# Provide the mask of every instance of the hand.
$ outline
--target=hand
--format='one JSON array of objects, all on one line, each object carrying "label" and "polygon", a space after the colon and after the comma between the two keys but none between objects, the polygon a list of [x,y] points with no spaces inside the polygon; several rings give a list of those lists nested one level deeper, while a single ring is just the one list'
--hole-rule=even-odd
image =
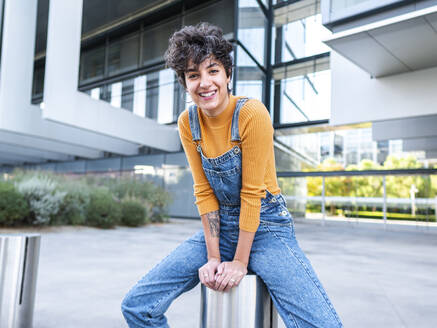
[{"label": "hand", "polygon": [[216,258],[210,258],[207,263],[202,266],[198,271],[200,282],[210,288],[215,290],[215,275],[217,271],[217,269],[220,264],[220,259]]},{"label": "hand", "polygon": [[230,262],[222,262],[218,267],[217,272],[215,276],[215,289],[219,291],[229,291],[233,287],[238,286],[241,280],[247,273],[247,265],[237,260]]}]

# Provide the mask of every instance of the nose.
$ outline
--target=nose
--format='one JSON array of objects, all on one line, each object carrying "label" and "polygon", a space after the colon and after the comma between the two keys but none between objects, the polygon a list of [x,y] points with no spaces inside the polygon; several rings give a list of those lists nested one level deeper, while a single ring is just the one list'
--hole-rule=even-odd
[{"label": "nose", "polygon": [[208,89],[211,84],[211,81],[209,75],[207,74],[201,74],[200,81],[200,88]]}]

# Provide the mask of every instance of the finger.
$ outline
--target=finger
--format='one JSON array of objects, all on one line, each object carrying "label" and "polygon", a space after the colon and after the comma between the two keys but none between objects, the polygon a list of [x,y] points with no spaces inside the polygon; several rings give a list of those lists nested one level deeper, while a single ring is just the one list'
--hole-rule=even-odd
[{"label": "finger", "polygon": [[229,275],[225,275],[218,288],[219,291],[224,291],[224,290],[227,286],[231,278],[232,277],[228,274]]},{"label": "finger", "polygon": [[217,268],[217,274],[221,275],[222,274],[223,274],[225,267],[225,263],[222,262]]},{"label": "finger", "polygon": [[214,287],[217,291],[218,290],[224,278],[224,275],[219,274],[217,273],[215,277],[215,283]]},{"label": "finger", "polygon": [[213,269],[210,269],[208,273],[208,279],[207,283],[210,288],[214,289],[216,281],[215,277],[215,273]]},{"label": "finger", "polygon": [[204,270],[202,273],[203,278],[205,282],[205,284],[208,284],[210,281],[210,276],[207,270]]},{"label": "finger", "polygon": [[198,272],[198,276],[200,281],[202,284],[206,284],[205,278],[203,272],[203,270],[199,270]]},{"label": "finger", "polygon": [[235,284],[235,280],[231,278],[228,283],[225,289],[223,290],[226,292],[230,290],[231,289],[236,286]]}]

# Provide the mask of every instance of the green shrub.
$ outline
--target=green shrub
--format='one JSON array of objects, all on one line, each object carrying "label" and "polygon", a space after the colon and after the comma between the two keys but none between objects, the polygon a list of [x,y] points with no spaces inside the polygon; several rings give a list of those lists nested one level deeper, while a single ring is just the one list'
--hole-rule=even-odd
[{"label": "green shrub", "polygon": [[153,222],[166,222],[168,219],[167,211],[167,207],[171,199],[169,193],[164,190],[163,188],[155,186],[153,192],[149,196],[148,201],[149,205],[150,221]]},{"label": "green shrub", "polygon": [[89,225],[104,228],[110,228],[114,226],[119,223],[121,214],[121,210],[119,202],[115,199],[113,197],[109,190],[106,188],[99,187],[92,190],[90,197],[90,202],[88,206],[87,213],[87,222]]},{"label": "green shrub", "polygon": [[40,225],[49,224],[51,220],[57,216],[61,205],[67,193],[62,191],[59,191],[57,182],[52,179],[49,175],[38,174],[29,177],[27,176],[17,181],[15,185],[19,193],[23,195],[29,205],[32,218],[32,223]]},{"label": "green shrub", "polygon": [[153,183],[146,181],[142,181],[130,178],[123,178],[119,179],[104,179],[103,184],[109,188],[117,198],[122,199],[129,197],[146,200],[153,194],[155,187]]},{"label": "green shrub", "polygon": [[61,203],[59,214],[57,217],[56,223],[61,224],[82,225],[86,224],[87,213],[87,209],[89,205],[90,201],[90,189],[87,185],[80,181],[65,181],[62,186],[62,190],[67,193],[62,204]]},{"label": "green shrub", "polygon": [[130,226],[134,227],[144,225],[147,221],[146,210],[144,206],[140,200],[132,199],[124,199],[121,204],[121,222],[123,225]]},{"label": "green shrub", "polygon": [[27,203],[23,196],[18,192],[12,184],[5,182],[0,181],[0,224],[7,226],[18,225],[16,224],[24,223],[26,218],[29,216],[29,208]]}]

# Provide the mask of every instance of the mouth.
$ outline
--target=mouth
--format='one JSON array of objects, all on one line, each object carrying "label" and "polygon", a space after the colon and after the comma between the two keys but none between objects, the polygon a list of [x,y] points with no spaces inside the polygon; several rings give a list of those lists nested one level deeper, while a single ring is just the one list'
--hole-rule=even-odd
[{"label": "mouth", "polygon": [[212,91],[199,93],[199,96],[205,99],[207,99],[211,98],[216,94],[217,90],[214,90]]}]

